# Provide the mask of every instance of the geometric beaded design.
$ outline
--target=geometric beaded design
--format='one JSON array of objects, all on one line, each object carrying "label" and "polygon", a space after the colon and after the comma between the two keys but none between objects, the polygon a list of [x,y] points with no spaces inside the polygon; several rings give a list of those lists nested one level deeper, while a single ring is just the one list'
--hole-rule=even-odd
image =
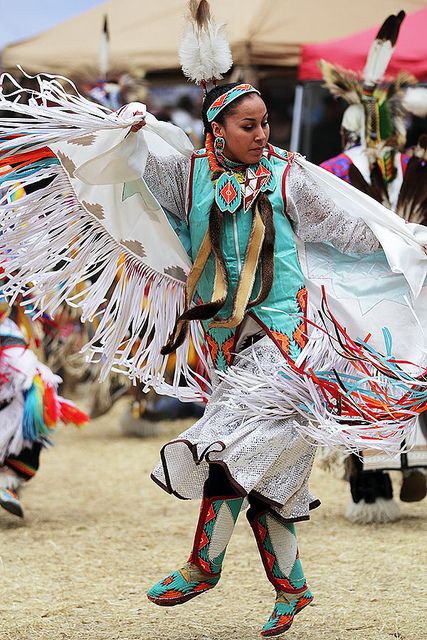
[{"label": "geometric beaded design", "polygon": [[[294,538],[294,545],[287,544],[287,548],[281,548],[281,555],[290,554],[288,558],[284,557],[278,558],[269,531],[268,519],[274,517],[268,513],[262,513],[255,518],[250,525],[253,527],[258,544],[259,549],[268,578],[278,591],[283,591],[287,593],[301,593],[305,591],[307,587],[305,578],[300,560],[296,548],[296,537],[294,524],[290,523],[285,524],[274,518],[274,525],[282,527],[284,536],[288,540]],[[281,568],[286,564],[290,567],[288,575],[285,575]]]},{"label": "geometric beaded design", "polygon": [[[231,536],[233,529],[241,508],[243,498],[226,499],[228,500],[219,499],[207,500],[205,497],[200,520],[201,525],[196,534],[195,545],[190,560],[196,564],[206,573],[214,575],[220,573],[227,545]],[[212,554],[212,546],[215,541],[215,550]],[[202,514],[204,510],[204,518]]]},{"label": "geometric beaded design", "polygon": [[313,596],[310,590],[308,588],[303,594],[299,594],[293,598],[289,598],[288,594],[278,593],[275,605],[273,610],[261,633],[262,637],[269,637],[281,634],[288,630],[292,625],[295,615],[312,602]]},{"label": "geometric beaded design", "polygon": [[227,545],[229,541],[243,502],[243,498],[219,499],[209,499],[205,497],[202,503],[192,551],[187,564],[181,569],[173,572],[157,583],[146,593],[150,601],[162,606],[171,606],[182,603],[213,588],[220,579],[222,565]]},{"label": "geometric beaded design", "polygon": [[239,171],[233,172],[232,171],[224,172],[216,182],[215,189],[215,200],[221,212],[235,213],[241,206],[243,194],[243,208],[245,213],[250,209],[253,203],[260,192],[273,191],[276,186],[276,181],[271,163],[266,157],[262,157],[258,163],[248,166],[244,174]]},{"label": "geometric beaded design", "polygon": [[232,214],[238,210],[241,204],[242,196],[240,185],[234,173],[230,173],[224,172],[219,178],[216,183],[215,192],[215,200],[222,213],[228,212]]},{"label": "geometric beaded design", "polygon": [[182,603],[215,587],[221,575],[209,577],[194,576],[192,572],[188,567],[185,567],[170,574],[150,588],[146,596],[152,601],[161,606],[171,606]]},{"label": "geometric beaded design", "polygon": [[269,580],[276,589],[277,594],[274,608],[267,622],[264,626],[261,635],[265,637],[278,635],[286,631],[292,625],[295,615],[305,607],[314,599],[307,586],[301,563],[299,559],[295,528],[293,523],[284,523],[269,512],[263,512],[250,519],[250,524],[253,529],[264,566]]},{"label": "geometric beaded design", "polygon": [[239,97],[244,94],[251,93],[255,93],[260,94],[260,92],[248,83],[243,83],[231,89],[217,98],[207,110],[207,116],[208,122],[214,121],[217,116],[220,112],[223,109],[229,104]]},{"label": "geometric beaded design", "polygon": [[276,185],[276,179],[274,175],[272,166],[268,159],[264,157],[257,163],[246,168],[245,180],[242,186],[244,197],[244,212],[246,213],[251,207],[260,191],[273,191]]}]

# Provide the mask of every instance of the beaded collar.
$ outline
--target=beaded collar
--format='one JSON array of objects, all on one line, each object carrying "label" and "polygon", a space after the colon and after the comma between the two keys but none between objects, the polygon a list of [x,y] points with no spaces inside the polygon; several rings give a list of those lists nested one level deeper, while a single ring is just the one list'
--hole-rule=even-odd
[{"label": "beaded collar", "polygon": [[267,149],[265,149],[262,157],[259,162],[251,165],[244,165],[231,161],[222,154],[217,156],[217,160],[226,170],[215,182],[215,201],[221,211],[233,214],[239,209],[243,201],[243,208],[245,213],[250,209],[253,203],[260,192],[273,191],[276,186],[276,181],[271,164],[267,157]]}]

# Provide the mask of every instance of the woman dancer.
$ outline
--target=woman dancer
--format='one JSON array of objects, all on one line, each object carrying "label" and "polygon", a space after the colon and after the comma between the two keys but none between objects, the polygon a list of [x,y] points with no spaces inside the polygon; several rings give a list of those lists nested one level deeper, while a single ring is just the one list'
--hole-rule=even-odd
[{"label": "woman dancer", "polygon": [[[36,272],[38,285],[30,291],[36,305],[51,311],[70,294],[75,284],[95,272],[102,275],[84,292],[70,301],[83,307],[83,319],[104,310],[89,349],[103,354],[105,370],[113,363],[156,388],[189,396],[191,386],[206,391],[201,374],[187,368],[190,331],[200,359],[209,371],[213,392],[202,420],[164,448],[152,478],[168,491],[181,498],[203,498],[190,561],[149,589],[148,598],[160,605],[178,605],[212,588],[219,582],[225,550],[246,497],[250,504],[248,515],[268,577],[277,592],[274,609],[261,634],[277,635],[289,629],[296,614],[313,600],[298,555],[294,521],[305,520],[318,503],[307,487],[316,443],[344,444],[353,451],[363,442],[388,450],[398,450],[403,438],[410,438],[417,414],[425,409],[424,367],[404,366],[392,355],[388,332],[384,356],[376,348],[382,325],[370,327],[375,334],[369,341],[354,340],[329,311],[327,301],[317,318],[307,306],[307,288],[311,274],[310,243],[330,243],[339,250],[367,256],[383,247],[389,264],[381,266],[383,278],[390,276],[390,288],[407,287],[418,300],[426,274],[425,230],[409,227],[379,204],[296,155],[268,145],[268,109],[256,87],[242,83],[213,88],[204,98],[206,149],[192,154],[184,134],[146,114],[144,105],[132,105],[115,115],[74,95],[68,97],[56,80],[41,79],[41,90],[29,106],[5,99],[8,108],[30,117],[3,122],[1,151],[6,157],[14,152],[25,165],[26,180],[36,181],[49,175],[54,181],[35,200],[22,200],[19,210],[3,207],[1,245],[14,248],[5,265],[11,275],[8,291],[11,296]],[[187,35],[197,47],[184,47],[184,51],[222,51],[220,64],[211,57],[190,74],[197,81],[218,78],[229,66],[221,33],[210,23],[207,2],[191,2],[196,23]],[[175,380],[167,386],[163,376],[169,354],[176,352]],[[408,346],[407,333],[396,346],[400,356]],[[49,295],[59,278],[63,287],[55,299]],[[412,311],[399,300],[400,313],[412,318]],[[184,372],[190,386],[180,391],[179,378]],[[354,304],[356,295],[346,291],[346,308]],[[3,186],[12,190],[16,175],[11,173]],[[392,304],[382,289],[378,304]],[[332,282],[336,274],[326,267],[323,271]],[[210,48],[198,46],[203,39],[212,39]],[[183,55],[184,69],[189,69],[188,58]]]}]

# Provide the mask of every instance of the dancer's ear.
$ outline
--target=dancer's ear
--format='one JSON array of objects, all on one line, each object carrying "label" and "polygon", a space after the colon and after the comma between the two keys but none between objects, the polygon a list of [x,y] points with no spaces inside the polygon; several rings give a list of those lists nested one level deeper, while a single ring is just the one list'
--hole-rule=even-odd
[{"label": "dancer's ear", "polygon": [[215,138],[218,137],[224,137],[225,131],[224,127],[216,122],[212,122],[212,130]]}]

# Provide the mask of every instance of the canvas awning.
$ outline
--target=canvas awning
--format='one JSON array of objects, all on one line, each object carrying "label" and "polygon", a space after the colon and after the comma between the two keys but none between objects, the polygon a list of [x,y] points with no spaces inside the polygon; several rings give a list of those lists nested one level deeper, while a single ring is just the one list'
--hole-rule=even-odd
[{"label": "canvas awning", "polygon": [[[130,72],[176,69],[180,66],[177,53],[187,0],[158,0],[154,2],[139,0],[110,0],[33,38],[6,48],[3,53],[3,67],[9,70],[19,64],[30,73],[44,72],[57,73],[89,80],[96,80],[98,76],[98,50],[104,15],[108,15],[110,32],[110,75]],[[339,0],[330,0],[326,3],[315,0],[213,0],[211,6],[217,22],[227,22],[228,34],[236,64],[287,66],[297,67],[300,61],[301,44],[308,42],[318,42],[346,35],[380,22],[389,13],[397,11],[403,7],[412,12],[425,4],[419,0],[404,2],[400,0],[361,0],[347,4]]]},{"label": "canvas awning", "polygon": [[[318,65],[320,58],[327,61],[355,71],[362,71],[366,62],[367,54],[380,25],[376,27],[357,33],[349,37],[328,41],[318,44],[307,44],[303,46],[301,63],[299,67],[298,76],[302,81],[323,79]],[[402,23],[397,44],[386,73],[392,76],[403,70],[412,73],[421,81],[427,81],[427,41],[426,37],[427,29],[427,7],[419,11],[407,15]]]}]

